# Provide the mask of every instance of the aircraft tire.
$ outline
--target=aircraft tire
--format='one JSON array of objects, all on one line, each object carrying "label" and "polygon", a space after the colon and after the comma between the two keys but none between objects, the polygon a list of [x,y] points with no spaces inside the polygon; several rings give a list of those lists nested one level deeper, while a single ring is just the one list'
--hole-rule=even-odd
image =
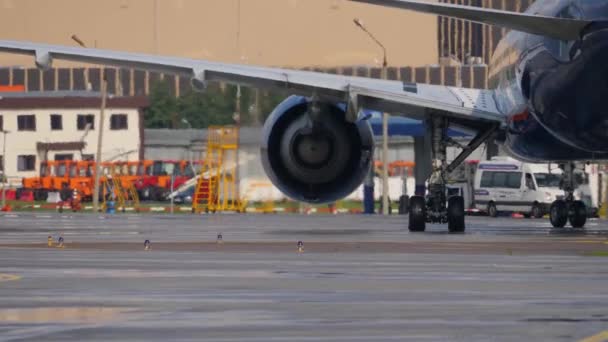
[{"label": "aircraft tire", "polygon": [[587,218],[587,212],[585,204],[581,201],[574,201],[571,205],[568,212],[568,219],[570,223],[573,228],[583,228],[586,222]]},{"label": "aircraft tire", "polygon": [[448,199],[447,217],[448,221],[448,228],[449,232],[454,233],[461,233],[465,231],[465,221],[464,198],[461,196],[453,196]]},{"label": "aircraft tire", "polygon": [[412,196],[409,201],[409,218],[408,227],[409,231],[414,232],[421,232],[425,231],[426,221],[426,205],[424,197],[420,196]]},{"label": "aircraft tire", "polygon": [[568,220],[568,208],[566,202],[563,200],[557,200],[552,203],[550,210],[550,222],[554,228],[563,228],[566,224]]}]

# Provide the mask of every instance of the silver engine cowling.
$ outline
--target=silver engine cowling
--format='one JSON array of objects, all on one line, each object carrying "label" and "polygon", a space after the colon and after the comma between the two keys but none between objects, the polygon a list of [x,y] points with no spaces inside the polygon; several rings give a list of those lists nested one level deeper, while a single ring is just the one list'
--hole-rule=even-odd
[{"label": "silver engine cowling", "polygon": [[291,96],[281,103],[271,114],[264,124],[261,152],[263,166],[267,174],[276,187],[289,197],[296,200],[312,203],[330,203],[349,195],[361,184],[371,165],[373,157],[373,135],[369,124],[365,119],[352,123],[345,121],[345,108],[342,104],[320,103],[314,125],[308,113],[311,102],[309,98],[298,96]]}]

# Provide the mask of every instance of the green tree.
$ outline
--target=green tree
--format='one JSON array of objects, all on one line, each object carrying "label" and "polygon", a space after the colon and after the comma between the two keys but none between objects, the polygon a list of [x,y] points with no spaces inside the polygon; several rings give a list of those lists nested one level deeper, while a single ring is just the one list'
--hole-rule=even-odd
[{"label": "green tree", "polygon": [[234,122],[232,118],[235,109],[234,98],[228,94],[224,93],[217,87],[211,86],[204,93],[196,92],[191,92],[184,95],[179,99],[179,110],[181,117],[186,119],[191,124],[193,128],[205,128],[211,125],[226,125]]},{"label": "green tree", "polygon": [[164,81],[160,81],[151,86],[149,98],[150,102],[150,106],[147,110],[144,117],[145,125],[146,128],[169,128],[171,125],[171,114],[178,112],[178,99],[176,99],[172,93],[168,82]]},{"label": "green tree", "polygon": [[[181,120],[186,119],[193,128],[206,128],[211,125],[226,125],[234,123],[234,116],[236,109],[237,87],[229,84],[223,88],[216,84],[211,84],[205,92],[198,92],[190,91],[177,98],[172,94],[170,84],[164,80],[152,85],[150,93],[150,105],[145,116],[145,128],[185,128],[185,124]],[[258,102],[256,105],[256,94],[254,89],[246,87],[241,87],[240,107],[241,111],[240,124],[245,125],[255,125],[263,123],[265,119],[272,111],[287,95],[282,92],[270,92],[263,90],[259,90]]]}]

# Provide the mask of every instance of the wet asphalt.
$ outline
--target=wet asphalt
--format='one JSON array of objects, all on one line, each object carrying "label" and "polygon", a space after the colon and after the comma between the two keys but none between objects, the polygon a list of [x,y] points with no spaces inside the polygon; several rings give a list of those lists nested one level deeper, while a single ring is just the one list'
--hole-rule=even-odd
[{"label": "wet asphalt", "polygon": [[[26,340],[41,341],[98,341],[107,340],[146,341],[464,341],[580,340],[592,336],[600,341],[608,326],[608,222],[593,219],[585,230],[555,230],[544,220],[470,217],[466,234],[447,234],[443,226],[430,226],[426,233],[410,234],[403,217],[259,215],[162,216],[10,213],[0,217],[0,341]],[[49,234],[55,240],[64,236],[65,248],[45,247]],[[151,250],[145,252],[143,240],[151,240]],[[222,233],[223,245],[216,244],[217,234]],[[298,253],[297,240],[304,243],[303,251]]]}]

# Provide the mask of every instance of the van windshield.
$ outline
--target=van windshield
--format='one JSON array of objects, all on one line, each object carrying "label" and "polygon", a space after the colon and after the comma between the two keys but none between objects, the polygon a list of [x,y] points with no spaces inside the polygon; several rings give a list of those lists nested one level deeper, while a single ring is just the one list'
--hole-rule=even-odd
[{"label": "van windshield", "polygon": [[561,178],[561,175],[557,174],[543,173],[535,173],[534,176],[535,176],[538,187],[559,187]]}]

